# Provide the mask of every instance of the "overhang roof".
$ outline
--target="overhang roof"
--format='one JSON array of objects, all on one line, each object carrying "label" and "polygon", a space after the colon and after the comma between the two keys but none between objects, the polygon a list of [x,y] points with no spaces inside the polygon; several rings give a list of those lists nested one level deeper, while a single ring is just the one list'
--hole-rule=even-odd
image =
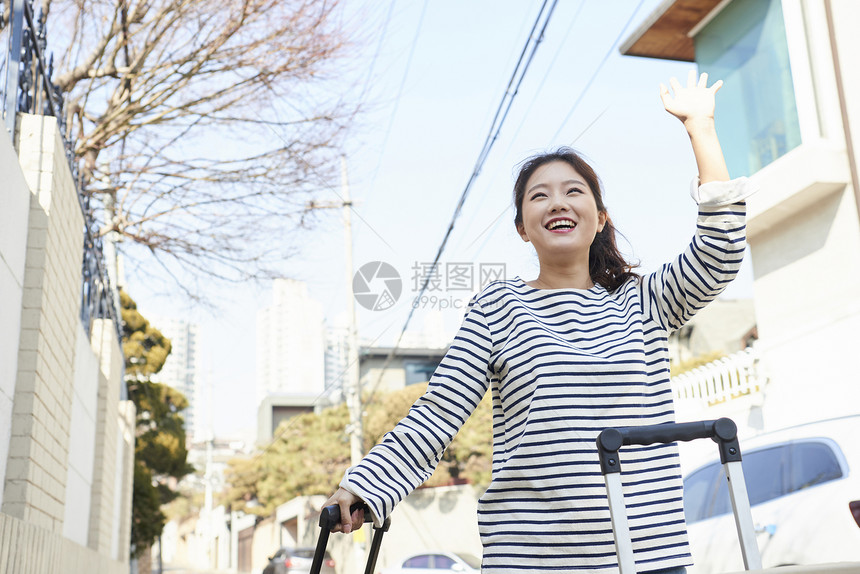
[{"label": "overhang roof", "polygon": [[692,62],[696,60],[693,38],[687,34],[708,16],[710,12],[720,4],[722,0],[664,0],[622,44],[620,48],[621,53],[625,55]]}]

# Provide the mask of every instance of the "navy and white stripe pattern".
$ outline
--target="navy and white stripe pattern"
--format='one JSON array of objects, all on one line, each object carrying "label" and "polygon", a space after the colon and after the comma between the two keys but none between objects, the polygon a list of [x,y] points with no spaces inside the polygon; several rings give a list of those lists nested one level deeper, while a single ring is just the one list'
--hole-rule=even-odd
[{"label": "navy and white stripe pattern", "polygon": [[[674,420],[666,338],[718,294],[737,273],[745,247],[744,202],[720,207],[700,206],[696,233],[690,246],[672,262],[639,281],[631,280],[612,293],[598,285],[589,290],[567,289],[537,290],[517,279],[492,283],[472,300],[458,335],[432,378],[426,394],[415,403],[410,412],[359,464],[348,471],[341,485],[368,502],[377,521],[388,515],[399,501],[430,477],[444,450],[489,389],[493,400],[493,480],[479,503],[479,529],[484,550],[482,571],[495,574],[529,571],[613,571],[617,566],[606,495],[595,446],[596,435],[605,427],[666,423]],[[676,444],[622,449],[624,491],[636,560],[643,571],[691,564],[683,512],[682,487]]]}]

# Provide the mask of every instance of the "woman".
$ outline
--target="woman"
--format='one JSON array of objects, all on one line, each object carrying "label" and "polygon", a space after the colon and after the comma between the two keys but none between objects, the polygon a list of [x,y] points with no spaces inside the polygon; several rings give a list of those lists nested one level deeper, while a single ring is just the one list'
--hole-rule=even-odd
[{"label": "woman", "polygon": [[[335,529],[349,532],[364,521],[360,511],[349,515],[349,506],[360,499],[367,503],[377,524],[410,492],[428,479],[450,441],[490,388],[493,401],[493,470],[491,484],[478,503],[479,529],[484,549],[482,571],[490,573],[556,570],[606,572],[617,566],[606,496],[594,440],[602,428],[674,422],[666,337],[718,294],[737,273],[744,250],[744,199],[754,191],[747,179],[730,180],[714,127],[714,97],[722,82],[707,87],[707,75],[691,73],[685,88],[672,78],[673,95],[661,83],[661,96],[666,110],[680,119],[689,133],[699,172],[699,184],[691,190],[699,205],[697,231],[688,249],[671,263],[640,279],[617,251],[612,224],[605,209],[597,175],[578,155],[567,149],[534,157],[524,164],[515,185],[516,227],[522,239],[533,244],[541,264],[538,278],[528,282],[518,279],[492,283],[470,302],[462,327],[423,395],[406,416],[360,463],[347,471],[338,491],[325,503],[340,505],[343,522]],[[624,449],[624,491],[638,569],[644,572],[682,572],[691,562],[683,516],[682,485],[675,444]]]}]

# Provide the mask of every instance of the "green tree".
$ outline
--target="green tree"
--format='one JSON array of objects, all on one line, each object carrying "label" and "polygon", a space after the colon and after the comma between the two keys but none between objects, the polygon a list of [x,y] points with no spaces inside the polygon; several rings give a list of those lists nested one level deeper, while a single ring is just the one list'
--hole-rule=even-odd
[{"label": "green tree", "polygon": [[[233,509],[264,516],[271,514],[277,506],[299,495],[331,494],[343,473],[350,463],[348,438],[345,431],[349,418],[345,404],[313,414],[309,413],[283,422],[276,431],[276,439],[262,452],[250,459],[236,459],[230,462],[227,473],[228,486],[222,501]],[[454,479],[461,479],[481,487],[489,485],[492,460],[492,407],[487,395],[446,451],[434,474],[425,484],[430,487],[448,484]],[[365,407],[364,432],[365,451],[373,446],[406,415],[414,402],[426,391],[427,385],[418,384],[384,395]]]},{"label": "green tree", "polygon": [[126,360],[126,381],[129,397],[137,408],[131,545],[133,554],[138,556],[147,551],[162,531],[165,521],[161,506],[175,499],[177,495],[167,484],[169,478],[180,479],[194,469],[187,462],[186,440],[182,412],[189,405],[183,394],[167,385],[152,381],[151,377],[160,371],[171,350],[170,341],[140,314],[135,303],[127,293],[120,291],[123,326],[123,349]]}]

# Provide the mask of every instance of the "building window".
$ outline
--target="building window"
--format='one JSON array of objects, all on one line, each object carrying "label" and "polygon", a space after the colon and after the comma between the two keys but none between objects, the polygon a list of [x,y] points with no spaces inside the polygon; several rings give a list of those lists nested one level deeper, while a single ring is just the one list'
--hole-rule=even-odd
[{"label": "building window", "polygon": [[730,172],[733,177],[753,174],[799,145],[801,140],[781,4],[781,0],[737,0],[729,4],[695,36],[696,61],[701,72],[707,72],[712,80],[723,79],[725,83],[718,96],[717,128]]},{"label": "building window", "polygon": [[439,361],[409,361],[404,363],[405,373],[405,385],[428,382],[438,365]]}]

